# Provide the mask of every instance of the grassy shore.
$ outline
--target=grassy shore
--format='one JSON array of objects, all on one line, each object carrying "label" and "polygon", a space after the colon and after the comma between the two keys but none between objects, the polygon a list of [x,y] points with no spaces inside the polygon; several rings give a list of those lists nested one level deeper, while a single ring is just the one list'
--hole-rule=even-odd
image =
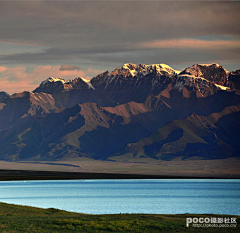
[{"label": "grassy shore", "polygon": [[188,214],[170,215],[148,214],[123,214],[101,215],[92,215],[68,212],[52,208],[48,209],[44,209],[10,204],[0,203],[0,232],[5,233],[23,233],[33,232],[44,233],[49,232],[53,233],[66,232],[154,232],[205,232],[225,232],[229,233],[234,232],[240,232],[240,216],[235,216],[238,224],[236,228],[231,227],[231,228],[224,227],[220,228],[215,227],[205,228],[187,227],[186,226],[186,217],[227,217],[227,215],[222,216],[218,215],[206,215]]},{"label": "grassy shore", "polygon": [[[219,217],[223,218],[228,217],[230,218],[234,216],[207,215],[187,214],[172,215],[146,214],[122,214],[100,215],[94,215],[75,213],[60,210],[51,208],[49,209],[44,209],[10,204],[0,203],[0,232],[5,233],[23,233],[34,232],[43,233],[74,232],[145,232],[175,232],[217,232],[225,232],[229,233],[234,232],[240,232],[240,216],[235,216],[237,218],[237,227],[212,227],[208,228],[186,227],[186,218],[193,217],[202,217],[204,218]],[[45,180],[80,179],[159,179],[164,178],[168,179],[175,178],[195,178],[197,177],[171,176],[164,175],[136,174],[98,173],[88,172],[74,172],[52,171],[15,170],[0,170],[0,180],[4,181],[17,180]],[[214,177],[203,177],[206,178],[216,178]],[[215,177],[219,179],[224,177]]]}]

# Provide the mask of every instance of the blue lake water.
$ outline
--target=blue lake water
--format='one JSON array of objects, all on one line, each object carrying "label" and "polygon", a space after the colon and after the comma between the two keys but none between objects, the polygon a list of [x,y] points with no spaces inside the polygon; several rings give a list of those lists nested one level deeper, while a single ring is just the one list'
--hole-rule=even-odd
[{"label": "blue lake water", "polygon": [[0,181],[0,202],[25,205],[46,208],[54,208],[76,212],[94,214],[132,213],[178,214],[183,213],[207,213],[236,215],[240,215],[240,180],[218,180],[212,179],[208,180],[202,179],[174,179],[172,180],[166,179],[152,180],[72,180],[50,181]]}]

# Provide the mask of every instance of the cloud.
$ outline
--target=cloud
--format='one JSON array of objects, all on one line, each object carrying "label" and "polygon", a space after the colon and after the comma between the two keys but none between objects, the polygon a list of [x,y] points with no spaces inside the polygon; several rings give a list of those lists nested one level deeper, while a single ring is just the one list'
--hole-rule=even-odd
[{"label": "cloud", "polygon": [[168,39],[206,35],[240,35],[239,25],[240,17],[239,12],[240,6],[239,2],[221,2],[217,1],[213,2],[171,1],[152,1],[130,2],[126,1],[110,2],[112,1],[98,2],[77,1],[67,2],[61,1],[55,2],[47,1],[24,2],[6,2],[0,9],[1,21],[0,30],[5,31],[1,36],[1,41],[15,42],[27,44],[37,44],[49,47],[79,48],[109,44],[111,47],[124,41],[132,42],[141,40],[160,39],[158,38]]},{"label": "cloud", "polygon": [[[7,55],[0,57],[0,61],[4,64],[15,63],[23,64],[25,63],[32,64],[52,63],[50,62],[58,63],[67,61],[81,64],[81,67],[86,67],[90,65],[92,67],[103,66],[107,69],[129,62],[138,63],[138,62],[147,64],[152,63],[158,63],[159,59],[164,63],[170,62],[179,63],[186,61],[190,62],[194,60],[197,62],[205,59],[206,61],[216,59],[220,60],[222,59],[226,60],[226,57],[229,61],[240,60],[239,50],[240,48],[240,40],[223,40],[212,38],[208,40],[192,39],[184,38],[182,39],[160,40],[154,40],[138,42],[120,47],[116,47],[110,48],[106,47],[78,49],[56,48],[47,49],[44,53],[27,53]],[[71,71],[78,70],[80,66],[74,65],[61,65],[58,71]]]},{"label": "cloud", "polygon": [[[49,65],[55,66],[63,64],[57,72],[78,71],[78,65],[85,70],[89,67],[97,67],[97,69],[110,69],[127,62],[151,64],[160,62],[174,64],[186,62],[205,62],[226,59],[231,62],[239,63],[239,55],[238,43],[240,36],[240,29],[239,25],[240,19],[240,2],[218,1],[133,1],[37,1],[23,2],[5,1],[0,3],[0,12],[1,18],[0,31],[4,31],[0,37],[0,42],[15,46],[22,45],[21,50],[14,47],[8,49],[6,54],[0,48],[0,65],[12,65],[21,64],[25,66],[36,64],[44,66]],[[211,41],[203,41],[202,37],[211,37]],[[230,41],[220,41],[224,37],[229,37]]]},{"label": "cloud", "polygon": [[1,73],[0,74],[1,91],[5,91],[10,94],[18,92],[27,91],[33,91],[41,82],[49,77],[61,77],[67,80],[69,79],[73,79],[77,77],[82,77],[86,80],[90,79],[94,76],[102,72],[102,70],[89,69],[85,70],[67,70],[61,71],[60,68],[62,66],[53,66],[49,65],[45,66],[37,66],[31,71],[27,71],[26,66],[8,67],[1,66],[0,69]]},{"label": "cloud", "polygon": [[179,39],[177,40],[154,40],[154,41],[138,43],[133,46],[134,48],[147,49],[145,48],[158,49],[174,48],[177,49],[225,49],[223,50],[230,49],[240,49],[240,41],[216,40],[211,41],[192,39]]},{"label": "cloud", "polygon": [[2,66],[0,66],[0,72],[4,72],[8,69],[6,67]]},{"label": "cloud", "polygon": [[73,65],[61,65],[59,69],[60,71],[71,70],[78,70],[81,69],[77,66]]}]

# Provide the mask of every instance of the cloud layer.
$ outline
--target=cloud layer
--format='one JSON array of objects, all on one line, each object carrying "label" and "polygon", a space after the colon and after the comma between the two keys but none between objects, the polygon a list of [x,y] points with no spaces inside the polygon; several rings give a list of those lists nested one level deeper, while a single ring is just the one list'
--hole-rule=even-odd
[{"label": "cloud layer", "polygon": [[74,65],[61,65],[59,69],[61,71],[66,71],[75,70],[79,70],[80,68],[78,66]]},{"label": "cloud layer", "polygon": [[33,91],[43,80],[43,76],[45,80],[49,77],[54,77],[56,78],[61,77],[67,80],[69,79],[73,79],[77,77],[82,77],[88,80],[94,76],[102,72],[101,70],[95,70],[91,69],[85,70],[60,70],[61,66],[53,66],[47,65],[49,66],[36,66],[32,71],[28,71],[25,66],[10,67],[0,66],[1,89],[10,94],[16,93],[28,90],[29,91]]},{"label": "cloud layer", "polygon": [[198,50],[205,49],[213,49],[211,50],[217,49],[222,50],[222,49],[226,50],[231,49],[239,49],[240,47],[240,41],[218,40],[208,41],[204,40],[190,39],[180,39],[176,40],[157,40],[135,44],[134,48],[144,49],[148,48],[157,49],[169,48],[184,49],[194,49]]},{"label": "cloud layer", "polygon": [[[40,67],[58,67],[56,72],[71,72],[76,75],[86,69],[111,70],[127,62],[148,64],[153,63],[166,63],[174,67],[182,64],[191,65],[195,63],[207,63],[216,62],[222,65],[229,65],[229,69],[236,69],[240,62],[240,13],[240,1],[205,1],[201,2],[195,1],[32,1],[28,2],[20,1],[0,1],[0,49],[0,64],[4,67],[24,67],[28,70],[29,65],[36,70]],[[42,81],[49,76],[54,76],[53,69],[49,69],[50,74],[42,73],[45,77],[40,77],[41,71],[38,76]],[[0,81],[5,79],[0,72]],[[31,77],[26,75],[26,79]]]}]

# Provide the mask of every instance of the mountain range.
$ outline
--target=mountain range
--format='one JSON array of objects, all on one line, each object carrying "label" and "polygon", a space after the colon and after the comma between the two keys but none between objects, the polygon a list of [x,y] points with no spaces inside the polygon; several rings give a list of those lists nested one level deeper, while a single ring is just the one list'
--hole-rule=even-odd
[{"label": "mountain range", "polygon": [[11,161],[57,161],[82,157],[100,160],[116,160],[120,158],[125,161],[136,158],[154,159],[158,160],[221,159],[240,156],[240,70],[230,72],[217,64],[196,64],[180,72],[173,69],[166,64],[138,65],[127,63],[111,72],[106,71],[93,78],[88,82],[79,77],[72,80],[65,80],[61,78],[49,78],[44,81],[32,92],[27,91],[11,95],[0,91],[0,160]]}]

